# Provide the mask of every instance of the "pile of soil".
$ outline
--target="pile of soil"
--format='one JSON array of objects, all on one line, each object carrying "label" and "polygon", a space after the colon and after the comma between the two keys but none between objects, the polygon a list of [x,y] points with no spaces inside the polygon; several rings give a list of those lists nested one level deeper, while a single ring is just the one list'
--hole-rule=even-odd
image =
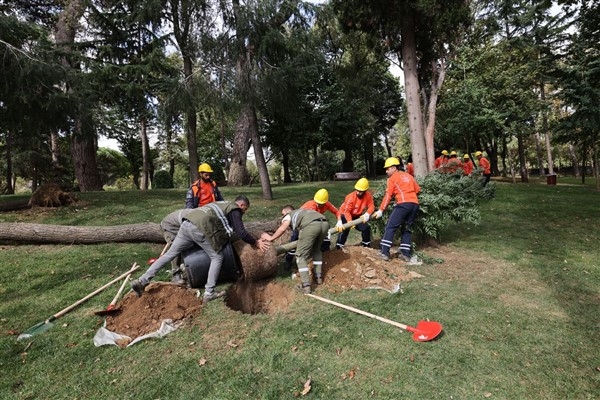
[{"label": "pile of soil", "polygon": [[[146,289],[144,294],[139,298],[132,291],[124,297],[120,305],[122,312],[107,317],[107,329],[113,332],[128,336],[133,339],[157,330],[164,319],[171,319],[175,322],[191,319],[200,314],[202,309],[202,302],[197,296],[199,290],[187,288],[166,282],[153,282]],[[393,291],[402,283],[421,276],[408,270],[407,264],[395,258],[388,262],[379,259],[379,250],[355,246],[346,246],[344,250],[334,250],[323,253],[323,267],[324,283],[318,290],[325,289],[332,292],[373,288]],[[295,290],[290,286],[270,280],[262,280],[254,282],[239,282],[231,286],[227,292],[225,302],[232,309],[246,313],[271,313],[285,310],[295,297]]]},{"label": "pile of soil", "polygon": [[170,319],[175,323],[184,321],[200,314],[202,301],[197,296],[197,290],[165,282],[154,282],[147,286],[144,293],[139,298],[132,290],[121,300],[119,312],[106,317],[106,329],[119,334],[129,336],[132,340],[138,337],[158,330],[163,320]]},{"label": "pile of soil", "polygon": [[382,289],[393,291],[403,282],[407,282],[421,276],[408,270],[406,263],[394,257],[389,261],[383,261],[379,256],[379,250],[357,246],[347,246],[342,250],[334,250],[323,253],[323,266],[324,284],[332,292],[372,288]]}]

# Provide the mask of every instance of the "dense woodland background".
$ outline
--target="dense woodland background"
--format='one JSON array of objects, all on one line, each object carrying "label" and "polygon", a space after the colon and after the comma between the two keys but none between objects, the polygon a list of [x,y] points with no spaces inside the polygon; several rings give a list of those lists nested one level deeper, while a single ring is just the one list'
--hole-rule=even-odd
[{"label": "dense woodland background", "polygon": [[[396,1],[332,0],[328,2],[304,2],[296,0],[0,0],[0,189],[5,195],[53,181],[83,191],[117,188],[186,187],[196,176],[199,162],[210,162],[217,179],[234,186],[260,182],[264,199],[272,198],[271,183],[326,180],[338,171],[358,171],[370,178],[381,172],[382,161],[389,156],[412,157],[417,177],[432,171],[434,159],[440,149],[456,150],[459,154],[485,151],[496,175],[513,175],[526,182],[531,174],[569,174],[598,176],[597,150],[600,130],[600,8],[598,0],[533,1],[509,0],[422,0]],[[100,136],[117,140],[120,151],[97,147]],[[401,79],[388,72],[393,65],[401,68]]]}]

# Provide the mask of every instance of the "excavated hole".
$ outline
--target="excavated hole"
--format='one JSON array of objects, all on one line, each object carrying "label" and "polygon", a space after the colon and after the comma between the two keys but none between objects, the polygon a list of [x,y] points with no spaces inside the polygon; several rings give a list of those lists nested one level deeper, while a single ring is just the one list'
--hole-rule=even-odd
[{"label": "excavated hole", "polygon": [[248,314],[269,314],[285,310],[289,305],[293,299],[294,295],[290,288],[270,280],[252,281],[241,281],[230,286],[226,293],[226,305],[233,310]]}]

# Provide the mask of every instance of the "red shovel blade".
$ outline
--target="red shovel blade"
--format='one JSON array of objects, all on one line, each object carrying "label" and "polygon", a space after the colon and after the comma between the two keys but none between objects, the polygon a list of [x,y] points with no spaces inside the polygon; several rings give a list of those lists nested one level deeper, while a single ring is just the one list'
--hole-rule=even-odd
[{"label": "red shovel blade", "polygon": [[147,265],[151,265],[158,259],[154,258],[150,258],[147,263]]},{"label": "red shovel blade", "polygon": [[440,323],[433,321],[426,321],[420,320],[416,327],[407,326],[407,330],[413,333],[413,340],[421,342],[425,341],[429,341],[434,339],[440,334],[442,330],[442,326]]}]

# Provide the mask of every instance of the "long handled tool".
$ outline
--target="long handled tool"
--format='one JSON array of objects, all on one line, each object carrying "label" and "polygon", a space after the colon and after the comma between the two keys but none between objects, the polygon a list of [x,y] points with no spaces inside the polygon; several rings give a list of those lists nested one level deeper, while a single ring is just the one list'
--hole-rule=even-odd
[{"label": "long handled tool", "polygon": [[336,306],[380,321],[403,329],[413,333],[413,340],[420,342],[433,340],[442,332],[442,326],[440,323],[433,321],[419,321],[416,327],[413,327],[390,320],[349,306],[312,294],[307,294],[305,295],[323,302],[331,304]]},{"label": "long handled tool", "polygon": [[[116,303],[117,303],[127,284],[131,275],[131,272],[124,278],[123,282],[117,292],[117,293],[111,302],[105,310],[96,311],[95,314],[96,315],[102,316],[114,314],[120,310],[120,307],[116,307]],[[134,262],[132,268],[138,264]]]},{"label": "long handled tool", "polygon": [[[296,248],[298,240],[291,242],[278,246],[276,250],[278,255],[285,253]],[[349,229],[363,222],[362,218],[359,218],[343,224],[344,230]],[[330,228],[328,232],[331,234],[338,233],[337,228],[333,227],[335,228]]]},{"label": "long handled tool", "polygon": [[139,268],[137,264],[129,270],[129,271],[114,279],[108,283],[69,306],[58,312],[46,320],[36,324],[25,331],[18,336],[17,340],[27,339],[33,336],[44,332],[50,329],[53,325],[53,321],[67,313],[71,310],[104,290],[113,284],[123,279]]},{"label": "long handled tool", "polygon": [[[159,256],[159,258],[164,255],[170,246],[171,246],[172,242],[167,242],[163,248]],[[149,265],[153,264],[157,259],[158,258],[150,258],[147,263]]]}]

